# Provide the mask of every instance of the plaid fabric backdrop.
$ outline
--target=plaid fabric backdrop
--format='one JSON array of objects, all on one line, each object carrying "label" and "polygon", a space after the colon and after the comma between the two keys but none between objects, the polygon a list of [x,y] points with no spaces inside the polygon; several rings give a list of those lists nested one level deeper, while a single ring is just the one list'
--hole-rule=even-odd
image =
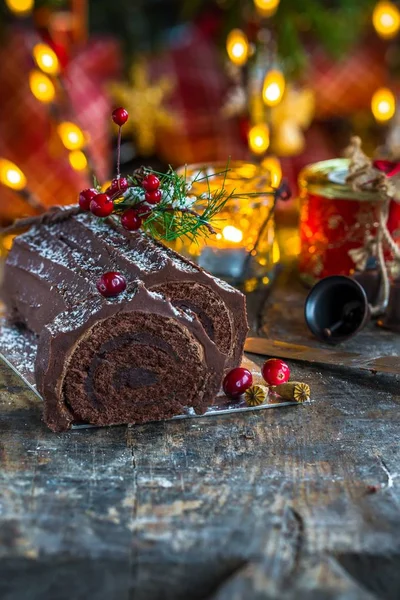
[{"label": "plaid fabric backdrop", "polygon": [[313,52],[313,58],[311,66],[309,86],[314,90],[316,98],[316,118],[322,118],[350,116],[361,110],[369,110],[371,99],[375,91],[386,83],[387,73],[387,68],[384,58],[383,48],[378,42],[373,44],[366,44],[352,51],[345,59],[336,61],[326,56],[325,52],[319,51]]},{"label": "plaid fabric backdrop", "polygon": [[214,42],[206,38],[201,31],[194,27],[187,30],[170,49],[151,61],[149,67],[152,79],[156,79],[163,75],[168,75],[176,85],[164,104],[175,114],[179,125],[172,130],[165,129],[159,132],[157,137],[158,151],[166,161],[177,166],[196,162],[226,160],[229,155],[234,159],[249,158],[246,145],[241,138],[238,119],[225,120],[221,115],[221,110],[225,101],[230,82],[224,70],[220,56]]},{"label": "plaid fabric backdrop", "polygon": [[[2,92],[0,100],[0,155],[16,163],[25,174],[29,187],[46,206],[76,202],[77,192],[89,183],[87,173],[73,171],[68,160],[68,152],[62,145],[56,133],[56,122],[52,116],[55,109],[38,101],[29,90],[29,72],[34,66],[31,51],[38,39],[35,33],[17,29],[12,32],[0,50],[0,88]],[[109,129],[111,105],[104,90],[106,79],[118,77],[121,63],[118,48],[115,42],[102,39],[91,43],[77,53],[66,68],[64,84],[70,98],[69,102],[61,108],[63,120],[71,120],[83,128],[90,138],[88,148],[96,173],[101,181],[109,177],[110,150],[109,145]],[[1,186],[0,193],[0,219],[4,222],[25,214],[30,214],[30,210],[15,193]]]}]

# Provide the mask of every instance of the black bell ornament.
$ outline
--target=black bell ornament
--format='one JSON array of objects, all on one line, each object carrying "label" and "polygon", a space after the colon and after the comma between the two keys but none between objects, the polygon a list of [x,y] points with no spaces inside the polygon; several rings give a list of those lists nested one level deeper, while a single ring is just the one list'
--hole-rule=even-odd
[{"label": "black bell ornament", "polygon": [[311,290],[305,302],[305,320],[310,330],[319,340],[332,344],[337,344],[351,338],[365,326],[370,317],[370,311],[367,296],[363,287],[354,279],[344,276],[331,276],[321,280]]}]

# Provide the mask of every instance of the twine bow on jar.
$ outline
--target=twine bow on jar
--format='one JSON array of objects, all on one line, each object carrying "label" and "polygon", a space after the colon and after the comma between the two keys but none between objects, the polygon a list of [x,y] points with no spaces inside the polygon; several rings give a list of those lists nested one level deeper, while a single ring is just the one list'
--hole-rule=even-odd
[{"label": "twine bow on jar", "polygon": [[384,160],[373,160],[366,156],[361,147],[361,138],[353,137],[349,146],[346,150],[346,156],[350,159],[348,175],[346,181],[354,191],[361,191],[376,192],[377,227],[375,236],[366,236],[364,244],[361,248],[348,252],[358,268],[365,269],[368,258],[372,256],[376,257],[382,278],[380,294],[377,303],[371,307],[371,313],[376,316],[384,313],[388,306],[390,290],[390,283],[388,269],[384,254],[384,245],[389,248],[396,263],[400,264],[400,249],[389,232],[388,225],[389,208],[391,201],[400,202],[400,163]]}]

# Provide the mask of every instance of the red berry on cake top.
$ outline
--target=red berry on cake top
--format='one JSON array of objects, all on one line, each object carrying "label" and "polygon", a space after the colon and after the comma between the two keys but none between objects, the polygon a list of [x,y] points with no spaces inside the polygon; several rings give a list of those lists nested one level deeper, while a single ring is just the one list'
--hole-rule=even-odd
[{"label": "red berry on cake top", "polygon": [[96,286],[100,294],[101,294],[105,297],[114,297],[118,295],[123,292],[126,288],[126,280],[124,276],[118,272],[111,271],[103,274],[99,280],[97,281]]},{"label": "red berry on cake top", "polygon": [[153,191],[149,191],[145,193],[145,201],[149,204],[154,205],[158,204],[161,200],[162,199],[162,195],[161,191],[158,189]]},{"label": "red berry on cake top", "polygon": [[127,110],[122,107],[117,107],[112,113],[112,118],[114,122],[115,123],[120,127],[122,127],[127,121],[129,117],[129,114]]},{"label": "red berry on cake top", "polygon": [[158,177],[156,175],[152,174],[148,174],[143,178],[142,185],[146,192],[152,192],[156,190],[160,187],[160,181]]},{"label": "red berry on cake top", "polygon": [[81,191],[79,195],[79,205],[81,209],[85,211],[89,211],[90,209],[90,204],[93,199],[98,195],[98,191],[96,189],[92,188],[88,188]]},{"label": "red berry on cake top", "polygon": [[109,190],[112,195],[113,195],[119,192],[123,193],[124,192],[128,189],[129,185],[129,184],[128,180],[124,177],[119,177],[121,178],[114,178],[111,183]]},{"label": "red berry on cake top", "polygon": [[152,214],[152,207],[144,205],[139,205],[141,206],[135,206],[134,210],[136,211],[138,216],[145,220]]},{"label": "red berry on cake top", "polygon": [[279,385],[285,383],[289,380],[290,376],[290,369],[288,365],[283,361],[279,359],[275,358],[274,359],[270,359],[265,362],[262,368],[262,375],[265,381],[270,385]]},{"label": "red berry on cake top", "polygon": [[225,377],[223,381],[223,387],[224,393],[228,396],[232,398],[237,398],[243,394],[251,386],[253,382],[253,378],[251,372],[247,369],[239,367],[231,370]]},{"label": "red berry on cake top", "polygon": [[129,231],[135,231],[141,228],[142,223],[142,219],[139,215],[136,209],[132,208],[129,208],[123,212],[121,216],[121,223],[124,228]]},{"label": "red berry on cake top", "polygon": [[101,193],[94,197],[90,203],[90,210],[95,216],[102,217],[106,217],[110,215],[113,211],[114,205],[109,196],[105,193]]}]

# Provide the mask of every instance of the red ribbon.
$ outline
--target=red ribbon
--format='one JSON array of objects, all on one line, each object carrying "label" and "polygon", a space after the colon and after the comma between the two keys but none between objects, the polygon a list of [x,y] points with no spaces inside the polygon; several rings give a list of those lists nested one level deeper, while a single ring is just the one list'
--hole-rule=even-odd
[{"label": "red ribbon", "polygon": [[395,162],[387,160],[373,160],[373,167],[384,173],[389,177],[392,177],[400,172],[400,162]]}]

